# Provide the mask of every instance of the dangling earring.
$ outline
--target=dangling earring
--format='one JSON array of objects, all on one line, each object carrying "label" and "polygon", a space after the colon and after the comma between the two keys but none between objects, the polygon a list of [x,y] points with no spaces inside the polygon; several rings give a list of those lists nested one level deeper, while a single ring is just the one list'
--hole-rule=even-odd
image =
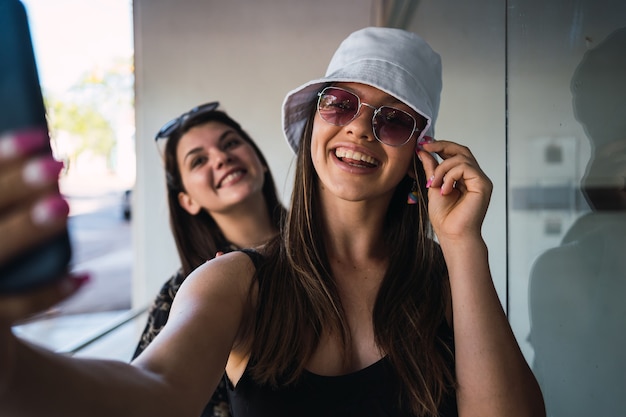
[{"label": "dangling earring", "polygon": [[412,204],[417,204],[418,200],[417,184],[415,180],[413,183],[411,192],[408,193],[407,200],[407,204],[414,205]]}]

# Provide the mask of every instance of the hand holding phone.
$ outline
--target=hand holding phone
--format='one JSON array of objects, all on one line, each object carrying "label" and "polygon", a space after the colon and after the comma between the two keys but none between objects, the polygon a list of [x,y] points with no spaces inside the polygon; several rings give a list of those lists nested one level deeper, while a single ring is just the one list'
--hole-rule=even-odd
[{"label": "hand holding phone", "polygon": [[31,186],[28,182],[28,169],[48,171],[48,175],[55,169],[48,137],[46,116],[25,8],[19,0],[0,0],[0,194],[0,230],[6,232],[1,236],[3,254],[0,258],[0,293],[13,293],[26,291],[53,282],[67,274],[71,257],[71,247],[66,226],[59,230],[59,223],[49,222],[50,227],[41,226],[37,221],[49,219],[36,217],[57,214],[64,222],[63,204],[56,180],[45,179],[39,186]]}]

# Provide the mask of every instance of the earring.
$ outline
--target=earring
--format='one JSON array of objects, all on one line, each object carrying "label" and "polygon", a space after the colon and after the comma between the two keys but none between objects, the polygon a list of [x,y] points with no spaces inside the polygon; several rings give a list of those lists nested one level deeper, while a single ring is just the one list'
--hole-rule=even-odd
[{"label": "earring", "polygon": [[407,204],[408,204],[412,205],[417,204],[418,199],[417,184],[414,180],[411,192],[408,193],[407,200]]}]

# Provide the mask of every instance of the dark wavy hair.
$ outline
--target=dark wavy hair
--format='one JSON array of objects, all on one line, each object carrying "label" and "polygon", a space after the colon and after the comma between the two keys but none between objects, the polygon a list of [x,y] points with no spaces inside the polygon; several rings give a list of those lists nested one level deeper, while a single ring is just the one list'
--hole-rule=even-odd
[{"label": "dark wavy hair", "polygon": [[179,205],[178,195],[184,188],[176,155],[177,146],[182,136],[192,128],[213,121],[221,123],[234,129],[254,150],[262,163],[267,169],[265,173],[262,192],[272,224],[279,230],[281,223],[286,215],[286,210],[279,198],[271,171],[263,154],[257,145],[239,123],[234,120],[224,112],[219,110],[214,110],[189,118],[168,137],[164,152],[168,203],[169,209],[170,225],[175,241],[183,272],[185,276],[206,261],[213,258],[218,251],[229,252],[232,247],[210,214],[203,209],[196,215],[190,214]]},{"label": "dark wavy hair", "polygon": [[[448,275],[444,260],[428,219],[426,179],[422,165],[414,158],[413,167],[417,182],[418,204],[407,205],[407,197],[415,181],[408,175],[398,184],[387,211],[384,240],[388,249],[389,265],[378,293],[373,313],[373,320],[376,343],[390,360],[398,380],[398,402],[417,416],[438,414],[438,408],[446,396],[454,396],[455,381],[453,343],[449,332],[442,332],[443,326],[447,326],[445,314],[449,291]],[[312,109],[298,152],[291,204],[282,235],[265,246],[265,260],[257,271],[259,288],[254,340],[251,353],[252,374],[259,382],[272,385],[294,383],[318,345],[321,335],[331,330],[342,336],[344,355],[350,355],[350,334],[340,297],[334,282],[324,242],[324,222],[319,205],[318,180],[311,158],[312,119],[316,110]]]}]

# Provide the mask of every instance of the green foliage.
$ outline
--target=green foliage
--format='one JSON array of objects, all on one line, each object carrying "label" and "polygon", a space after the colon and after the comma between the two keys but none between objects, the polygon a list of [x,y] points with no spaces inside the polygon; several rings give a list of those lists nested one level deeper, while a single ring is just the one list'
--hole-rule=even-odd
[{"label": "green foliage", "polygon": [[74,157],[88,149],[98,155],[109,156],[115,144],[115,135],[110,123],[103,116],[94,105],[81,105],[60,101],[49,103],[48,108],[50,129],[53,136],[60,131],[66,132],[76,139]]},{"label": "green foliage", "polygon": [[133,105],[133,67],[128,60],[120,60],[111,64],[107,69],[95,68],[81,77],[70,89],[61,95],[44,94],[48,115],[48,121],[52,140],[58,144],[62,142],[61,157],[68,160],[70,167],[80,154],[87,151],[97,156],[103,156],[110,165],[117,141],[115,127],[120,120],[124,119]]}]

